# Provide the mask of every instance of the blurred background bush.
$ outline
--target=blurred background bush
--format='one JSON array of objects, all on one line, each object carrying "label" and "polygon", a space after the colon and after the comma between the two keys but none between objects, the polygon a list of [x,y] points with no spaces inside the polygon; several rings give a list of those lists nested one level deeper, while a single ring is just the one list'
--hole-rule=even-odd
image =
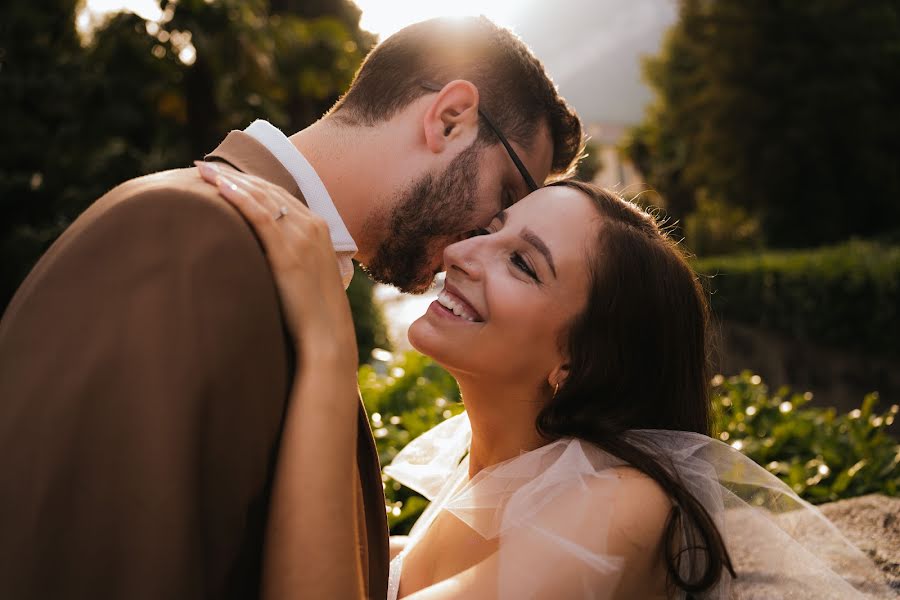
[{"label": "blurred background bush", "polygon": [[714,313],[723,319],[731,319],[763,328],[777,330],[799,340],[806,340],[869,354],[900,356],[900,246],[858,240],[811,250],[769,251],[699,258],[692,265],[706,280]]}]

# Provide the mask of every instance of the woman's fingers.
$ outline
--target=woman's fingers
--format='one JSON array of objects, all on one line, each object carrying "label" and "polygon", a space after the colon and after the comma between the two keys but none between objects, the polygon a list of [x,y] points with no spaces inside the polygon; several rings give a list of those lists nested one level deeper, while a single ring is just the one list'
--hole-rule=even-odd
[{"label": "woman's fingers", "polygon": [[312,250],[333,257],[333,248],[327,222],[304,207],[302,212],[295,206],[285,209],[285,215],[274,208],[280,202],[287,202],[292,196],[280,187],[273,185],[264,189],[230,173],[216,176],[216,184],[222,196],[241,212],[256,231],[274,267],[279,269],[308,268],[307,262],[318,260]]},{"label": "woman's fingers", "polygon": [[249,194],[262,206],[266,209],[272,219],[278,219],[283,207],[289,212],[295,201],[299,203],[293,196],[281,187],[252,176],[241,173],[228,174],[232,182],[238,185],[241,189]]},{"label": "woman's fingers", "polygon": [[239,172],[229,167],[199,161],[195,163],[203,179],[219,187],[221,193],[234,203],[248,200],[242,192],[253,198],[258,205],[264,209],[264,213],[250,207],[243,211],[248,218],[253,217],[255,223],[264,224],[265,214],[283,229],[297,229],[310,239],[332,250],[330,233],[326,220],[313,212],[301,201],[282,187],[258,177]]},{"label": "woman's fingers", "polygon": [[216,184],[222,196],[238,208],[242,213],[249,220],[256,225],[265,225],[273,219],[269,211],[254,197],[249,193],[229,175],[222,175],[217,179]]},{"label": "woman's fingers", "polygon": [[[301,201],[282,188],[259,178],[240,173],[229,168],[201,163],[196,165],[204,180],[217,186],[220,194],[242,214],[257,234],[265,251],[278,287],[289,329],[300,339],[299,331],[320,332],[309,339],[318,339],[326,335],[351,348],[355,346],[348,302],[342,284],[338,262],[335,255],[327,222],[323,218],[309,210]],[[286,207],[286,214],[281,215],[281,206]],[[356,358],[355,349],[351,357]]]},{"label": "woman's fingers", "polygon": [[217,186],[222,196],[240,212],[251,225],[259,238],[274,267],[279,267],[285,262],[284,251],[284,245],[281,239],[283,233],[276,222],[267,209],[263,206],[239,184],[226,175],[222,175],[217,182]]},{"label": "woman's fingers", "polygon": [[267,252],[276,250],[276,238],[281,247],[281,254],[285,254],[285,249],[299,251],[305,247],[303,254],[307,254],[311,246],[326,252],[333,253],[329,228],[325,220],[313,212],[297,198],[281,187],[258,177],[239,172],[230,167],[197,161],[196,165],[203,179],[217,186],[221,194],[240,211],[255,228],[267,247]]},{"label": "woman's fingers", "polygon": [[219,177],[225,176],[241,187],[263,205],[268,208],[273,218],[277,218],[283,209],[303,215],[312,214],[308,207],[292,194],[283,188],[264,179],[238,171],[229,167],[201,161],[196,161],[195,163],[203,179],[210,183],[216,185]]},{"label": "woman's fingers", "polygon": [[[260,190],[259,186],[254,184],[248,176],[230,167],[205,162],[197,161],[195,163],[202,178],[206,181],[220,188],[224,197],[229,188],[238,187],[252,196],[256,202],[267,208],[272,218],[276,217],[279,211],[274,199],[270,198]],[[223,190],[221,184],[223,180],[227,183],[228,187]],[[235,199],[233,195],[228,199]]]}]

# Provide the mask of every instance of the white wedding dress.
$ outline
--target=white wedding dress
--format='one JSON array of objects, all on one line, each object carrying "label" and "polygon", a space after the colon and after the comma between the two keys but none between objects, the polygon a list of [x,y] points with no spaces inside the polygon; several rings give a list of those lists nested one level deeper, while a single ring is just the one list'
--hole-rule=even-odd
[{"label": "white wedding dress", "polygon": [[[441,511],[448,511],[486,539],[499,541],[496,589],[485,595],[505,599],[611,598],[625,559],[605,551],[606,530],[615,519],[616,468],[625,463],[589,443],[575,439],[562,439],[486,469],[469,480],[467,457],[471,434],[468,417],[463,414],[446,421],[407,444],[384,472],[432,501],[411,530],[406,548],[391,562],[388,600],[397,600],[404,559]],[[630,439],[645,449],[671,459],[670,467],[715,520],[730,552],[739,579],[733,581],[726,571],[717,587],[698,598],[802,598],[811,600],[895,597],[877,569],[819,511],[795,495],[785,484],[730,446],[703,435],[672,431],[642,430],[629,433]]]}]

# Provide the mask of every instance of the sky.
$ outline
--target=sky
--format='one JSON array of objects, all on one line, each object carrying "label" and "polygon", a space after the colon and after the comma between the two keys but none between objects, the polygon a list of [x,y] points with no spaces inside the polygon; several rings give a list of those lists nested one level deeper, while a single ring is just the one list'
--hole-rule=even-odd
[{"label": "sky", "polygon": [[[413,22],[441,15],[484,15],[516,32],[543,62],[563,95],[574,107],[586,123],[634,124],[640,121],[652,94],[640,76],[640,56],[657,52],[664,32],[676,20],[677,0],[472,0],[354,0],[362,10],[361,26],[383,38]],[[89,28],[92,17],[125,8],[149,20],[158,19],[161,14],[157,0],[85,0],[87,9],[79,16],[79,28]]]}]

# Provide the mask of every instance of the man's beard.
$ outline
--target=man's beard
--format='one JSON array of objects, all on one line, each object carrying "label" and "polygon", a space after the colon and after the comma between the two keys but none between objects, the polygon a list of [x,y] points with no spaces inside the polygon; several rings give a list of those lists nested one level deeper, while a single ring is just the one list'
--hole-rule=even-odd
[{"label": "man's beard", "polygon": [[390,213],[383,239],[376,250],[374,257],[364,268],[369,275],[378,282],[390,284],[407,293],[422,293],[429,288],[434,276],[433,253],[440,242],[453,240],[470,225],[476,198],[476,185],[478,170],[479,144],[475,141],[471,146],[459,154],[438,178],[429,172],[409,187],[398,193],[399,197]]}]

